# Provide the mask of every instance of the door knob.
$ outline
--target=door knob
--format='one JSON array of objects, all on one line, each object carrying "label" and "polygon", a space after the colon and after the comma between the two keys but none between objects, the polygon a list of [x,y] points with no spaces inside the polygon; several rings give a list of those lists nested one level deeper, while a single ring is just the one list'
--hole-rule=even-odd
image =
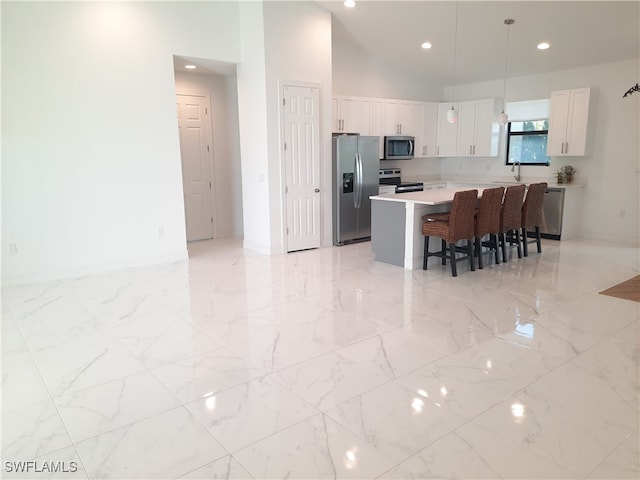
[{"label": "door knob", "polygon": [[320,191],[320,189],[316,188],[315,189],[315,193],[319,193]]}]

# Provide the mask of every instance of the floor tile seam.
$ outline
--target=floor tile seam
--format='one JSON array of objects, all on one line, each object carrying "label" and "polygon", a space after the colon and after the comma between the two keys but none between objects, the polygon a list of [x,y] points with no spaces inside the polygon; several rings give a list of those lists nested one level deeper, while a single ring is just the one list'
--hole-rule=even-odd
[{"label": "floor tile seam", "polygon": [[[603,465],[607,463],[607,462],[613,455],[617,453],[618,449],[635,433],[633,432],[626,437],[617,444],[605,457],[602,461],[591,470],[589,472],[584,478],[590,478],[590,475]],[[639,477],[640,479],[640,470],[637,471]]]},{"label": "floor tile seam", "polygon": [[[521,392],[528,395],[532,395],[532,394],[545,399],[552,403],[570,407],[575,410],[589,416],[593,417],[594,415],[608,424],[621,428],[627,428],[625,425],[617,421],[613,421],[608,417],[601,414],[599,409],[597,414],[590,410],[586,409],[582,403],[565,399],[555,394],[551,391],[540,388],[535,385],[539,379],[522,388]],[[638,408],[628,404],[626,400],[622,398],[614,391],[619,400],[635,411]]]},{"label": "floor tile seam", "polygon": [[[203,428],[206,433],[227,453],[207,463],[211,463],[219,460],[227,455],[231,454],[206,427],[183,405],[179,405],[155,414],[120,426],[74,443],[74,446],[80,459],[82,459],[80,452],[76,447],[76,443],[78,444],[93,440],[108,434],[110,434],[118,430],[127,428],[128,430],[137,424],[159,415],[163,415],[174,410],[183,410],[191,421],[195,421],[196,424]],[[190,472],[184,472],[177,476],[178,479]],[[92,478],[88,470],[85,467],[85,470],[90,479]],[[205,465],[201,465],[199,468]]]},{"label": "floor tile seam", "polygon": [[49,395],[49,399],[47,401],[51,402],[57,414],[59,419],[65,430],[65,432],[71,443],[70,444],[49,452],[44,453],[37,458],[39,458],[44,455],[52,453],[63,448],[67,448],[72,445],[76,454],[89,480],[93,479],[92,478],[81,456],[76,443],[70,433],[67,423],[65,421],[55,400],[51,390],[43,375],[39,365],[36,361],[31,350],[26,342],[26,339],[24,339],[29,354],[34,365],[37,370],[43,385]]},{"label": "floor tile seam", "polygon": [[480,417],[495,407],[511,398],[517,398],[517,395],[525,391],[527,387],[526,386],[511,394],[509,394],[500,400],[474,416],[451,432],[455,434],[463,441],[467,443],[457,432],[466,426],[473,424],[487,430],[511,444],[519,448],[525,449],[529,455],[534,455],[543,458],[547,461],[567,471],[575,474],[575,479],[586,478],[575,472],[566,466],[559,463],[553,458],[537,451],[538,450],[532,450],[526,445],[524,445],[505,435],[501,432],[484,423],[473,423],[478,421]]},{"label": "floor tile seam", "polygon": [[[320,410],[316,407],[313,408],[317,411],[310,415],[297,421],[266,436],[256,440],[252,441],[247,444],[237,448],[229,452],[232,457],[236,459],[235,454],[252,447],[257,444],[262,442],[281,433],[294,428],[301,424],[308,422],[311,419],[318,416],[323,417],[327,417],[334,421],[336,421],[330,417],[324,412]],[[244,469],[251,474],[250,470],[243,466]],[[238,462],[242,464],[238,459]]]},{"label": "floor tile seam", "polygon": [[[177,480],[183,479],[188,475],[193,473],[200,469],[204,468],[226,457],[222,457],[216,460],[210,461],[191,470],[177,477],[176,476]],[[229,454],[230,462],[234,461],[238,463],[242,467],[244,471],[248,473],[250,478],[245,480],[257,480],[242,463],[238,459],[233,456],[233,454]],[[228,478],[230,477],[225,477]]]},{"label": "floor tile seam", "polygon": [[[511,398],[516,398],[520,394],[528,395],[527,391],[537,380],[528,384],[512,394],[511,394],[474,417],[471,421],[477,421],[479,417],[499,404],[504,402]],[[574,408],[579,407],[579,405],[573,402],[569,402],[559,397],[554,397],[546,392],[538,390],[539,395],[540,394],[549,401],[555,403],[559,402],[565,405],[569,405]],[[567,466],[559,464],[555,459],[545,453],[535,451],[531,451],[531,453],[541,456],[566,470],[576,474],[578,478],[587,478],[587,476],[582,477]],[[489,425],[483,423],[479,425],[489,430],[495,434],[500,436],[522,447],[529,448],[522,445],[508,437],[504,436],[501,432]],[[580,411],[587,415],[591,413],[586,410],[579,408]],[[615,449],[613,449],[606,455],[607,457],[615,451]],[[628,437],[634,432],[632,432],[625,436],[625,440]],[[600,416],[600,418],[609,423],[609,421]]]},{"label": "floor tile seam", "polygon": [[[575,475],[571,480],[575,479],[586,478],[564,465],[557,462],[556,460],[546,456],[534,450],[530,450],[528,446],[521,444],[514,440],[482,424],[475,425],[480,428],[485,429],[497,436],[498,436],[504,441],[516,448],[526,450],[527,455],[542,459],[569,473]],[[477,452],[477,450],[470,444],[467,441],[458,431],[468,425],[475,421],[475,418],[459,427],[453,432],[461,441],[468,445],[473,450]]]},{"label": "floor tile seam", "polygon": [[[471,305],[492,310],[499,313],[503,313],[503,310],[496,308],[492,305],[483,303],[476,301],[458,297],[446,292],[436,290],[434,293],[461,303],[465,305]],[[547,310],[539,311],[534,307],[527,305],[535,311],[535,317],[548,312]],[[509,295],[513,296],[512,294]]]},{"label": "floor tile seam", "polygon": [[221,459],[226,457],[227,455],[232,456],[231,452],[225,447],[223,443],[219,441],[213,433],[196,416],[185,406],[181,404],[181,408],[185,410],[191,420],[201,427],[226,453],[218,458],[211,460],[204,464],[202,464],[195,468],[186,472],[184,472],[176,476],[176,478],[181,478],[188,474],[205,466],[218,461]]},{"label": "floor tile seam", "polygon": [[[54,454],[59,451],[73,447],[77,457],[80,461],[80,465],[81,465],[84,472],[86,473],[88,480],[92,480],[92,477],[84,464],[84,463],[76,446],[76,443],[72,441],[72,443],[68,445],[58,448],[55,450],[45,453],[34,458],[30,459],[30,461],[36,461],[41,458],[47,456]],[[3,465],[7,459],[3,457]],[[54,460],[57,461],[64,461],[62,460]]]},{"label": "floor tile seam", "polygon": [[301,398],[299,399],[313,409],[313,412],[298,420],[291,424],[275,430],[271,433],[267,435],[251,441],[248,443],[232,450],[227,448],[205,424],[189,411],[189,412],[208,433],[232,456],[240,451],[250,447],[267,439],[301,424],[318,415],[325,415],[325,413],[313,405]]},{"label": "floor tile seam", "polygon": [[[182,408],[186,409],[185,405],[180,404],[175,405],[175,406],[163,409],[160,411],[151,414],[145,415],[132,421],[115,426],[109,429],[84,438],[74,439],[70,433],[70,437],[75,445],[89,440],[95,439],[101,436],[111,433],[115,431],[126,427],[130,427],[136,424],[154,417],[162,415],[168,412]],[[65,421],[65,427],[68,431],[68,428]]]},{"label": "floor tile seam", "polygon": [[[561,368],[563,368],[579,360],[581,356],[596,348],[611,337],[604,339],[589,347],[584,351],[573,357],[549,371],[545,376],[550,374]],[[632,409],[636,411],[638,410],[638,405],[631,405],[624,397],[620,396],[619,392],[615,389],[608,387],[620,401],[627,405]],[[526,388],[532,387],[536,390],[535,384],[541,379],[539,378],[527,385]],[[567,401],[577,408],[581,410],[581,404]],[[589,376],[599,380],[599,377],[596,376],[587,371]],[[585,369],[579,365],[574,365],[581,370]],[[547,394],[541,389],[537,391]],[[558,397],[555,399],[564,400]]]},{"label": "floor tile seam", "polygon": [[[119,347],[121,348],[134,358],[147,371],[153,373],[152,371],[157,369],[166,367],[195,359],[197,357],[214,355],[214,350],[207,350],[206,352],[196,353],[191,352],[185,356],[180,356],[180,358],[174,359],[170,362],[150,367],[145,364],[139,357],[139,356],[130,349],[122,339],[127,337],[116,337],[115,339]],[[199,329],[198,330],[219,344],[219,349],[226,349],[232,351],[227,346],[222,344],[217,340]],[[145,353],[150,347],[144,349]],[[244,357],[242,357],[246,361]]]}]

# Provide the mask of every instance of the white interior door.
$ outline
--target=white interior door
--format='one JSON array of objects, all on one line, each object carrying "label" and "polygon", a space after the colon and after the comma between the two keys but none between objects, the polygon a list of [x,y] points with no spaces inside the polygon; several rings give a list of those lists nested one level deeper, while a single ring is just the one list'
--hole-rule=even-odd
[{"label": "white interior door", "polygon": [[187,241],[210,239],[214,237],[213,198],[212,192],[213,178],[213,155],[211,143],[211,118],[208,106],[208,97],[202,96],[177,94],[176,98],[182,167]]},{"label": "white interior door", "polygon": [[287,252],[320,247],[320,233],[320,143],[319,128],[320,124],[319,105],[319,88],[285,85],[283,89],[284,131],[286,229]]}]

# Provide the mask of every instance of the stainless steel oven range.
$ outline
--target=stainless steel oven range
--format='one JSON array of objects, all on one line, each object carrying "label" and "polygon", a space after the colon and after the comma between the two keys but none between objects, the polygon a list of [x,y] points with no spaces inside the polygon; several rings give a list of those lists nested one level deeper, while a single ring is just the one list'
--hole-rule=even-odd
[{"label": "stainless steel oven range", "polygon": [[401,193],[418,191],[422,191],[424,188],[423,182],[401,182],[401,169],[398,168],[379,169],[379,178],[380,194],[389,193],[389,187],[395,187],[394,193]]}]

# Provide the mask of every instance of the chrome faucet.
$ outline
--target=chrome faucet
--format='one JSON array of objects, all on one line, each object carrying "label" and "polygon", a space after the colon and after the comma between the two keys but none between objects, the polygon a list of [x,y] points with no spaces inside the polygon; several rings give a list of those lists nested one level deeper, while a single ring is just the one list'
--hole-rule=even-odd
[{"label": "chrome faucet", "polygon": [[515,178],[516,182],[519,182],[521,177],[520,170],[520,161],[514,161],[513,166],[512,164],[511,172],[514,172],[516,165],[517,167],[517,172],[515,176],[514,174],[514,180]]}]

